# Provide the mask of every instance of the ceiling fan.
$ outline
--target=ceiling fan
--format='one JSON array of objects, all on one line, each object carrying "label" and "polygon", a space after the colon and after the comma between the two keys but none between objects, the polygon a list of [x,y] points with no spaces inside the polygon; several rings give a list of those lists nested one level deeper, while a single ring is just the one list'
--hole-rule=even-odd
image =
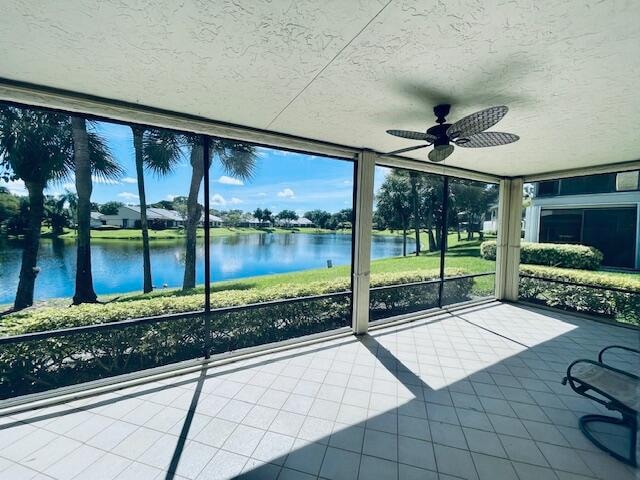
[{"label": "ceiling fan", "polygon": [[435,145],[434,149],[429,152],[428,157],[432,162],[440,162],[446,159],[454,150],[452,143],[458,146],[468,148],[476,148],[496,146],[508,144],[519,140],[518,136],[511,133],[484,131],[499,122],[508,113],[508,107],[504,106],[491,107],[471,114],[452,124],[447,123],[445,118],[450,112],[450,104],[442,104],[434,107],[434,113],[438,124],[429,128],[424,132],[401,130],[386,130],[391,135],[412,140],[418,140],[427,141],[425,145],[414,146],[393,151],[389,155],[402,153]]}]

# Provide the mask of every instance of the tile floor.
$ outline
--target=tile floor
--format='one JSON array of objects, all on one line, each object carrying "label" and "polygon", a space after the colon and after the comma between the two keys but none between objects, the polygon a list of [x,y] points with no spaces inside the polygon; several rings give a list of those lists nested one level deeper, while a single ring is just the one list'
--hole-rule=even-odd
[{"label": "tile floor", "polygon": [[[598,350],[607,344],[639,345],[639,332],[556,313],[505,304],[491,304],[398,326],[378,329],[361,338],[349,337],[256,358],[53,407],[0,418],[0,479],[222,479],[227,478],[284,479],[512,479],[527,480],[634,479],[638,473],[592,446],[577,428],[578,416],[603,410],[559,383],[569,362],[580,357],[594,358]],[[602,432],[614,443],[623,441],[615,432]]]}]

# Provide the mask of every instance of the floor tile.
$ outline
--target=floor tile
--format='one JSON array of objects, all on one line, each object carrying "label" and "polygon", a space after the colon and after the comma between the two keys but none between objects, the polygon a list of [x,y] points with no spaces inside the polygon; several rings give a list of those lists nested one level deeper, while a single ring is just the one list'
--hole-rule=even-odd
[{"label": "floor tile", "polygon": [[292,448],[287,457],[285,463],[285,467],[307,473],[313,475],[318,475],[322,464],[327,447],[326,445],[297,439],[294,443]]},{"label": "floor tile", "polygon": [[330,437],[329,445],[333,447],[360,453],[362,452],[365,429],[361,427],[344,427],[340,424],[336,424],[336,427]]},{"label": "floor tile", "polygon": [[327,450],[324,457],[320,472],[320,477],[332,480],[349,480],[357,478],[360,464],[360,455],[352,452],[336,448],[330,446]]},{"label": "floor tile", "polygon": [[361,461],[358,479],[363,480],[393,480],[398,478],[398,463],[380,458],[363,455]]},{"label": "floor tile", "polygon": [[366,429],[364,437],[363,453],[367,455],[383,458],[390,460],[396,461],[398,453],[398,436],[384,432]]},{"label": "floor tile", "polygon": [[509,436],[500,434],[499,436],[502,444],[510,460],[523,462],[541,466],[549,466],[545,458],[536,445],[534,441],[522,438]]},{"label": "floor tile", "polygon": [[434,449],[437,467],[438,472],[448,474],[466,479],[478,479],[472,458],[469,452],[451,447],[434,444]]},{"label": "floor tile", "polygon": [[498,437],[495,433],[472,429],[464,428],[464,433],[470,450],[474,452],[501,457],[506,457],[506,454]]},{"label": "floor tile", "polygon": [[439,444],[450,446],[462,449],[467,449],[467,444],[461,427],[454,425],[433,421],[429,422],[432,441]]},{"label": "floor tile", "polygon": [[505,459],[473,452],[472,456],[478,473],[479,480],[511,480],[517,478],[517,475],[510,461]]},{"label": "floor tile", "polygon": [[436,464],[433,449],[433,443],[407,437],[399,437],[398,442],[398,461],[402,463],[425,469],[436,470]]},{"label": "floor tile", "polygon": [[287,455],[293,446],[295,441],[295,438],[273,432],[266,432],[253,452],[251,457],[264,461],[280,465],[284,463]]},{"label": "floor tile", "polygon": [[228,437],[221,448],[228,451],[249,457],[258,445],[265,434],[266,431],[244,425],[239,425]]}]

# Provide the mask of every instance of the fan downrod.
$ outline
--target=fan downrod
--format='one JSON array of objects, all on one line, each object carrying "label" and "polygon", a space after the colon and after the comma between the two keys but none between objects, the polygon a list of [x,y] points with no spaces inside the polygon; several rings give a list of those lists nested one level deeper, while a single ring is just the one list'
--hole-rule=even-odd
[{"label": "fan downrod", "polygon": [[440,105],[436,105],[433,109],[434,113],[437,118],[436,117],[436,122],[440,124],[444,124],[446,121],[445,117],[450,113],[451,104],[440,104]]}]

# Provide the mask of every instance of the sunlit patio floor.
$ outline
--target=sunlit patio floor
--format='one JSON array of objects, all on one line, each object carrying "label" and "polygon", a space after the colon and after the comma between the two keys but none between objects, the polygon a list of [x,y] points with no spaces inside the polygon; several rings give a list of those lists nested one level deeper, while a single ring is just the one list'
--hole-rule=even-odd
[{"label": "sunlit patio floor", "polygon": [[[578,429],[578,417],[586,413],[602,413],[603,409],[560,384],[568,364],[577,357],[595,358],[599,349],[610,344],[639,345],[639,332],[563,314],[513,305],[493,303],[401,325],[373,330],[363,338],[345,337],[230,364],[48,408],[0,418],[0,479],[148,479],[171,478],[204,479],[231,478],[284,479],[448,479],[459,478],[540,480],[553,479],[632,479],[638,472],[596,449]],[[602,432],[603,438],[624,449],[624,438],[616,432]],[[626,358],[616,358],[626,369],[636,368]]]}]

